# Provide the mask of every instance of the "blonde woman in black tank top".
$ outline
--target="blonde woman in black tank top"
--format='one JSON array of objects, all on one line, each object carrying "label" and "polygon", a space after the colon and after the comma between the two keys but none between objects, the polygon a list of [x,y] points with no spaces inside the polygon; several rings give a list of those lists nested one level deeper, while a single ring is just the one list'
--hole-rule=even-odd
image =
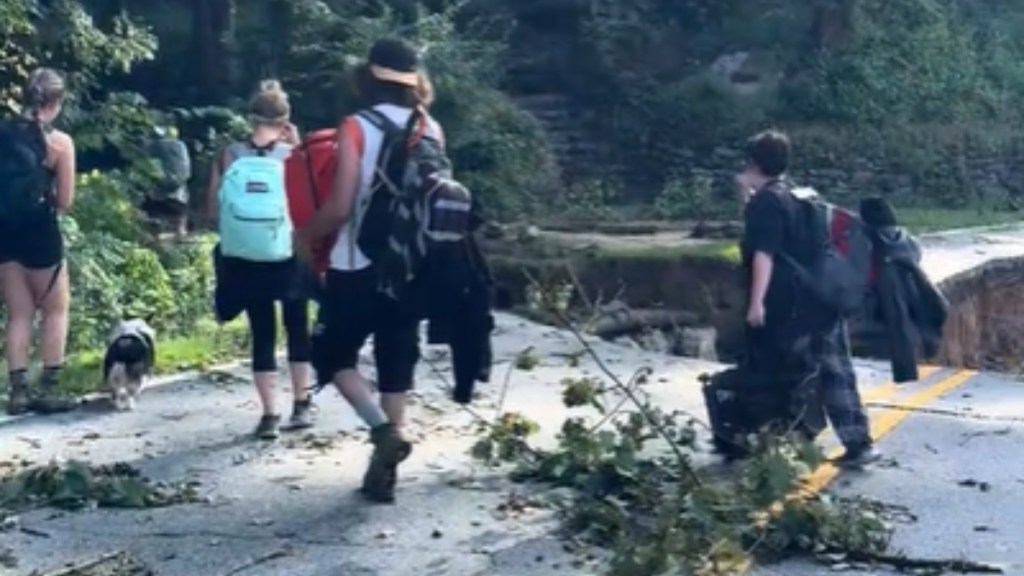
[{"label": "blonde woman in black tank top", "polygon": [[[65,357],[69,320],[70,291],[62,237],[57,214],[66,212],[72,205],[75,189],[75,145],[68,134],[52,128],[51,124],[61,113],[66,94],[65,80],[56,71],[44,68],[32,72],[23,91],[23,126],[30,130],[37,124],[45,143],[45,164],[51,184],[41,191],[38,210],[33,210],[18,222],[0,229],[0,277],[7,314],[5,347],[9,378],[7,412],[13,415],[31,410],[41,413],[63,412],[75,407],[75,400],[61,391],[59,379]],[[31,390],[28,379],[29,351],[35,315],[41,313],[40,349],[43,369],[37,390]]]}]

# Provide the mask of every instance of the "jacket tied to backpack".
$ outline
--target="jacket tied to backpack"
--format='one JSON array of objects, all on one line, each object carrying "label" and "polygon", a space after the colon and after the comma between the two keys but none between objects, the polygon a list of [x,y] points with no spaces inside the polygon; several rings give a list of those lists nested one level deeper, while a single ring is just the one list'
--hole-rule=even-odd
[{"label": "jacket tied to backpack", "polygon": [[[787,191],[800,201],[802,223],[809,228],[815,241],[813,256],[809,264],[801,264],[787,254],[779,255],[795,273],[798,281],[824,312],[820,325],[829,326],[835,321],[866,314],[870,318],[880,320],[889,335],[889,355],[892,365],[894,382],[898,383],[917,380],[917,359],[932,357],[937,353],[948,311],[946,299],[920,268],[921,248],[907,231],[897,225],[892,207],[881,198],[864,199],[859,214],[825,202],[813,190],[789,187]],[[877,306],[867,307],[872,300]]]}]

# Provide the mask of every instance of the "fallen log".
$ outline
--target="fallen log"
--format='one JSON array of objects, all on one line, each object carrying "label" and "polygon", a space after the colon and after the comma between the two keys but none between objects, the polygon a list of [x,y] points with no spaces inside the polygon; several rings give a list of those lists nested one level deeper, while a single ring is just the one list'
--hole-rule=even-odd
[{"label": "fallen log", "polygon": [[105,554],[82,561],[67,564],[59,568],[44,572],[34,571],[30,576],[157,576],[154,571],[124,551],[120,551]]},{"label": "fallen log", "polygon": [[540,227],[542,231],[569,234],[579,233],[600,234],[610,236],[644,236],[653,235],[674,229],[663,224],[638,222],[634,223],[586,222],[558,222],[556,223],[543,223]]},{"label": "fallen log", "polygon": [[592,332],[599,337],[605,339],[613,339],[623,336],[639,333],[649,329],[668,330],[684,327],[693,327],[697,325],[700,318],[693,312],[653,309],[623,309],[608,313],[598,318],[593,325]]}]

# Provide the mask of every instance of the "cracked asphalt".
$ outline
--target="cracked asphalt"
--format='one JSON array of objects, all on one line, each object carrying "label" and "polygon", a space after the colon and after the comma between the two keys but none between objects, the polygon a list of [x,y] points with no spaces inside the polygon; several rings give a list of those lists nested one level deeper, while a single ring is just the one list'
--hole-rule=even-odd
[{"label": "cracked asphalt", "polygon": [[[332,390],[319,395],[320,423],[310,436],[286,436],[272,445],[246,439],[258,416],[254,389],[246,382],[183,379],[146,390],[136,412],[115,414],[100,404],[69,415],[0,421],[0,469],[26,461],[41,464],[53,458],[80,458],[95,463],[129,461],[157,480],[196,480],[204,502],[153,510],[95,510],[67,513],[44,509],[25,513],[0,529],[0,550],[9,549],[18,566],[0,567],[0,574],[26,575],[113,551],[127,550],[154,567],[158,576],[483,576],[583,575],[600,573],[595,564],[566,550],[554,533],[557,524],[547,511],[531,505],[531,494],[471,462],[466,452],[473,441],[474,416],[447,400],[444,375],[450,371],[443,349],[427,349],[409,432],[418,441],[412,458],[403,466],[397,506],[371,506],[355,494],[370,448],[354,414]],[[865,473],[838,475],[828,488],[839,494],[859,495],[906,507],[893,544],[911,556],[946,558],[961,556],[1006,565],[1005,574],[1024,574],[1024,548],[1016,544],[1024,534],[1024,461],[1019,457],[1024,439],[1024,386],[1015,377],[936,370],[921,382],[900,387],[886,386],[887,365],[860,361],[857,369],[887,461]],[[544,352],[536,370],[512,371],[505,409],[527,413],[542,425],[541,443],[550,442],[566,413],[560,402],[559,379],[599,371],[588,358],[571,368],[564,357],[581,349],[573,335],[500,313],[493,383],[483,386],[474,412],[490,419],[514,356],[529,345]],[[628,377],[643,365],[655,369],[647,389],[663,406],[705,415],[697,375],[718,366],[688,359],[671,358],[612,343],[594,342],[593,346],[619,376]],[[991,258],[1024,255],[1024,236],[1019,229],[985,232],[984,241],[948,236],[927,239],[926,267],[936,280]],[[803,576],[832,571],[820,565],[792,562],[754,569],[761,576]],[[880,573],[853,568],[851,574]],[[282,406],[288,404],[282,378]]]},{"label": "cracked asphalt", "polygon": [[[409,431],[418,444],[411,458],[403,465],[397,506],[376,506],[365,503],[355,494],[370,448],[354,414],[332,390],[319,395],[319,425],[312,435],[285,436],[271,445],[245,439],[259,417],[254,390],[248,382],[186,380],[147,389],[134,413],[112,413],[101,401],[78,413],[42,418],[19,419],[0,424],[0,466],[24,460],[42,464],[53,458],[84,459],[97,464],[128,460],[157,481],[197,481],[204,502],[153,510],[94,510],[64,514],[47,508],[22,514],[15,529],[0,533],[0,547],[11,548],[19,564],[11,574],[25,574],[124,548],[154,567],[160,576],[222,575],[359,576],[585,575],[598,572],[586,560],[564,550],[550,513],[533,505],[523,488],[474,465],[466,453],[474,440],[473,416],[448,400],[440,374],[450,371],[443,350],[428,349]],[[573,368],[566,358],[582,348],[571,334],[502,314],[498,318],[494,382],[485,386],[473,409],[480,416],[492,419],[505,377],[515,357],[529,345],[543,351],[538,368],[512,371],[505,409],[523,412],[541,423],[540,443],[550,443],[567,413],[560,403],[560,379],[599,371],[586,358]],[[658,403],[704,416],[697,375],[716,365],[644,352],[630,346],[593,341],[595,349],[619,376],[627,378],[645,365],[655,369],[647,388]],[[881,383],[886,375],[879,366],[866,365],[860,373],[867,389]]]}]

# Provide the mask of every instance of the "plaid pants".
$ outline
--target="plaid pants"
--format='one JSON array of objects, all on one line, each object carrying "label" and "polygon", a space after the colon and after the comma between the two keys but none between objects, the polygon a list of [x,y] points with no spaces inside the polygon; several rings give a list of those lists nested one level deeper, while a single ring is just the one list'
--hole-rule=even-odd
[{"label": "plaid pants", "polygon": [[861,400],[857,386],[856,374],[851,360],[848,329],[846,322],[842,321],[829,333],[825,336],[821,344],[820,358],[821,368],[821,392],[825,411],[834,431],[845,448],[856,448],[871,444],[870,431],[867,414]]}]

